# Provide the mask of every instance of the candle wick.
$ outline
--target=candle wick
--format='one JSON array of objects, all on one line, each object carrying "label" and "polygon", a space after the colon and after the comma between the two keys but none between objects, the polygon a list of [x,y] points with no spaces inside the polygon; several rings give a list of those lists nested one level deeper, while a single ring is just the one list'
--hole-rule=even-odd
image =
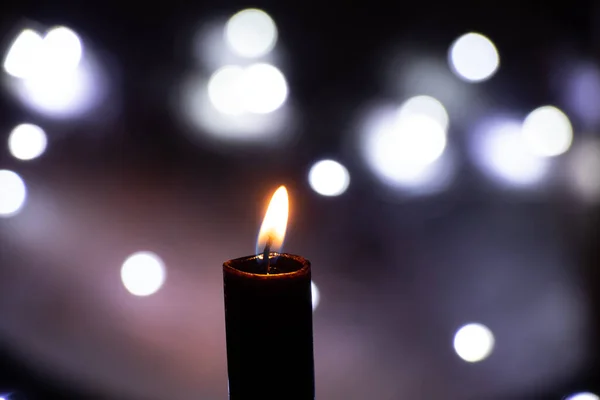
[{"label": "candle wick", "polygon": [[273,243],[273,239],[269,234],[267,238],[267,239],[263,253],[263,260],[266,260],[266,270],[267,276],[270,272],[271,267],[270,262],[270,257],[271,247]]}]

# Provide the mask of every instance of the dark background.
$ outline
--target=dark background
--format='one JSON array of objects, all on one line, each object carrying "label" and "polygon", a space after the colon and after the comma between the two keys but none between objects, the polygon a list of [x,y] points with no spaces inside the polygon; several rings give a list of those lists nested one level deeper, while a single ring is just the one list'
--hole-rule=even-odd
[{"label": "dark background", "polygon": [[[499,1],[335,2],[128,2],[4,1],[0,7],[0,34],[6,50],[24,20],[47,26],[63,24],[77,31],[103,62],[110,79],[108,99],[85,119],[55,120],[29,111],[5,89],[0,99],[0,133],[25,120],[42,125],[50,137],[49,152],[31,164],[14,161],[6,150],[0,153],[1,167],[20,171],[30,188],[27,210],[17,217],[0,221],[0,388],[19,391],[31,399],[224,399],[227,389],[220,264],[227,259],[251,254],[269,194],[281,183],[289,188],[292,210],[285,250],[309,258],[322,294],[321,305],[314,315],[317,392],[320,399],[558,399],[576,391],[600,391],[598,349],[597,207],[580,204],[560,183],[536,194],[496,188],[468,161],[462,161],[452,185],[445,192],[426,197],[390,196],[365,168],[350,144],[362,106],[379,99],[401,98],[388,77],[410,63],[410,49],[444,58],[451,41],[466,31],[480,31],[493,38],[503,62],[496,77],[479,85],[491,107],[525,112],[541,104],[563,105],[561,71],[577,59],[597,64],[599,12],[594,2]],[[173,103],[175,90],[190,71],[206,69],[193,55],[194,36],[204,27],[249,6],[268,11],[280,29],[278,47],[297,117],[294,140],[280,145],[216,146],[191,139]],[[119,267],[129,253],[146,248],[161,254],[169,269],[166,286],[158,293],[142,301],[127,294],[120,283]],[[470,321],[483,321],[496,333],[497,346],[490,360],[470,366],[455,356],[451,344],[455,329]],[[327,199],[312,192],[305,178],[311,163],[328,156],[345,163],[353,177],[347,193]],[[449,132],[462,160],[466,160],[467,129],[482,115],[464,103],[460,120]],[[572,119],[576,132],[594,135],[598,127]]]}]

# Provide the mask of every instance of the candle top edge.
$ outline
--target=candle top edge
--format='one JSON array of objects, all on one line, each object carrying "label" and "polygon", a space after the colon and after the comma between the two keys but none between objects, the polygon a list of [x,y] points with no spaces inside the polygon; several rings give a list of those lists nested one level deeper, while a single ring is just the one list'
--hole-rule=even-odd
[{"label": "candle top edge", "polygon": [[[258,272],[261,266],[261,255],[256,255],[243,257],[226,261],[223,265],[224,272],[229,272],[244,277],[262,279],[274,279],[289,278],[303,275],[309,272],[311,265],[309,261],[302,257],[295,255],[284,253],[270,253],[276,256],[277,260],[274,265],[283,265],[286,271],[266,274],[265,272]],[[257,272],[251,272],[255,268]]]}]

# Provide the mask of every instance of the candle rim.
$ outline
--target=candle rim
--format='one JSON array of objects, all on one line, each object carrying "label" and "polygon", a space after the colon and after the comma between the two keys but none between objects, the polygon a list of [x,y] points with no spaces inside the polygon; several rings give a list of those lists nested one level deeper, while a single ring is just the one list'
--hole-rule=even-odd
[{"label": "candle rim", "polygon": [[234,267],[237,264],[258,259],[259,255],[248,256],[229,260],[223,263],[223,268],[232,272],[238,275],[250,278],[265,279],[270,279],[268,280],[286,278],[303,275],[310,271],[311,266],[310,261],[300,256],[286,253],[271,253],[278,257],[282,257],[300,263],[301,267],[295,271],[271,274],[266,274],[247,272]]}]

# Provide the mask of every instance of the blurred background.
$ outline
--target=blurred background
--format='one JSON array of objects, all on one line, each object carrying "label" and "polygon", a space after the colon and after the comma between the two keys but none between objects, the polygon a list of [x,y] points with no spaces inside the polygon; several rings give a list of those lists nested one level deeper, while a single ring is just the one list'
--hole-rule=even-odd
[{"label": "blurred background", "polygon": [[228,398],[221,266],[224,260],[254,254],[259,228],[270,197],[279,184],[288,187],[291,211],[284,251],[304,256],[312,261],[316,384],[319,399],[546,399],[597,400],[600,393],[600,281],[597,273],[600,187],[600,6],[594,2],[493,1],[337,2],[252,2],[226,1],[149,3],[4,1],[1,6],[0,177],[0,389],[6,399],[212,400]]}]

